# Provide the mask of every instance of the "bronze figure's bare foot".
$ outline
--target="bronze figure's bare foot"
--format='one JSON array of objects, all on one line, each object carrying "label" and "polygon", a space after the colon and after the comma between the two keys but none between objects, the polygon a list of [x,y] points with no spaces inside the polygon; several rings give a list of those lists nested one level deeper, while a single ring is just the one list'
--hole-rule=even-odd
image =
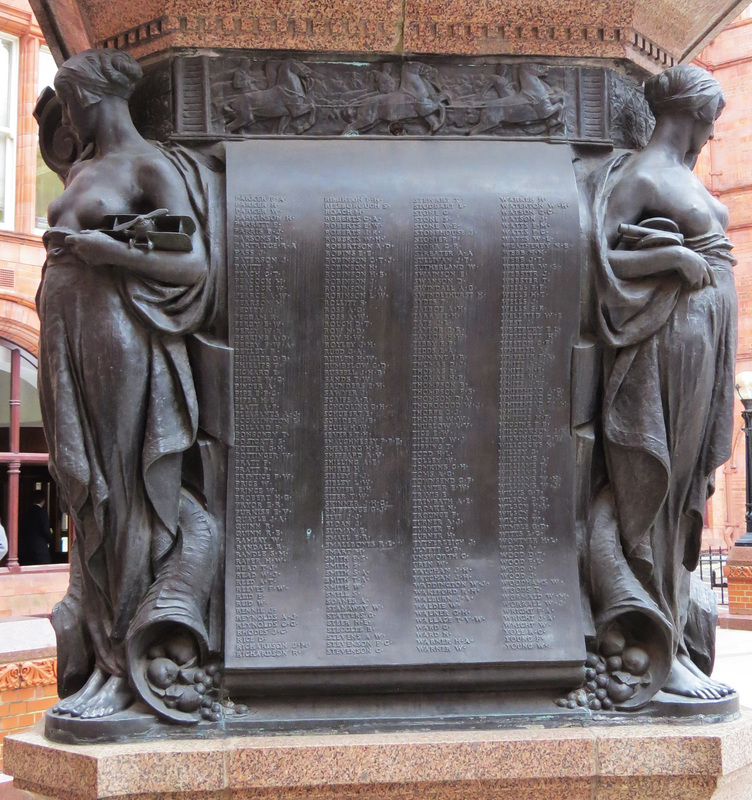
[{"label": "bronze figure's bare foot", "polygon": [[721,696],[726,696],[734,693],[734,689],[726,684],[715,680],[703,673],[697,665],[686,655],[681,654],[677,656],[678,661],[697,677],[711,686],[720,692]]},{"label": "bronze figure's bare foot", "polygon": [[90,719],[99,718],[115,714],[128,708],[134,702],[134,695],[125,677],[110,676],[102,688],[86,705],[80,714],[82,719]]},{"label": "bronze figure's bare foot", "polygon": [[93,673],[84,685],[79,691],[57,703],[52,709],[52,712],[56,714],[70,714],[73,716],[79,716],[80,710],[76,713],[76,709],[83,709],[88,702],[101,690],[107,680],[108,676],[99,667],[95,667]]},{"label": "bronze figure's bare foot", "polygon": [[667,681],[663,688],[663,692],[694,698],[711,700],[720,699],[722,695],[719,689],[715,688],[705,674],[700,678],[675,658],[672,665]]}]

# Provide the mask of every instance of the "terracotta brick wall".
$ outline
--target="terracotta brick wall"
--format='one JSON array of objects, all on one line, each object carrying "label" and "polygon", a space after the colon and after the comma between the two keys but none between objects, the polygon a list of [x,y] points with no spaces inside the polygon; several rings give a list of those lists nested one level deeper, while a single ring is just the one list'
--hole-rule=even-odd
[{"label": "terracotta brick wall", "polygon": [[730,614],[743,615],[752,615],[752,567],[748,566],[729,566],[726,570],[726,575],[728,579],[729,609]]},{"label": "terracotta brick wall", "polygon": [[[710,191],[730,209],[729,235],[735,245],[734,253],[739,262],[735,270],[739,302],[739,346],[735,372],[752,369],[752,136],[752,15],[747,9],[701,53],[696,61],[709,70],[722,85],[728,105],[716,126],[715,136],[703,154],[696,171]],[[716,473],[716,493],[709,503],[709,526],[704,535],[704,545],[727,547],[745,531],[745,445],[742,433],[741,402],[737,401],[732,458]]]},{"label": "terracotta brick wall", "polygon": [[[742,627],[752,631],[752,548],[746,547],[734,547],[730,552],[724,572],[728,582],[729,610],[729,627]],[[746,621],[743,624],[733,618],[746,617]]]},{"label": "terracotta brick wall", "polygon": [[15,218],[9,221],[12,230],[0,230],[0,337],[15,343],[35,355],[38,348],[39,323],[34,306],[34,299],[41,275],[41,267],[44,261],[44,250],[40,237],[34,234],[35,226],[37,126],[32,114],[37,98],[37,76],[39,53],[43,38],[27,0],[3,0],[0,4],[0,30],[19,38],[19,77],[17,114],[15,184]]},{"label": "terracotta brick wall", "polygon": [[57,662],[55,658],[42,659],[0,664],[0,772],[2,772],[2,744],[6,735],[23,730],[41,719],[45,711],[57,701]]},{"label": "terracotta brick wall", "polygon": [[[16,166],[15,219],[11,222],[13,230],[0,230],[0,337],[15,343],[36,356],[38,348],[39,323],[34,304],[45,254],[40,237],[34,234],[35,212],[37,127],[31,115],[37,98],[37,65],[42,36],[27,0],[4,0],[0,5],[0,29],[19,38],[18,128],[16,138]],[[0,656],[0,772],[2,772],[2,741],[8,733],[22,730],[40,719],[46,709],[56,702],[56,660],[47,649],[35,660],[33,651]],[[12,573],[0,567],[0,620],[16,617],[48,615],[66,591],[69,577],[67,564],[53,567],[26,567],[20,572]]]},{"label": "terracotta brick wall", "polygon": [[38,350],[39,323],[34,300],[41,276],[41,270],[46,255],[40,238],[26,234],[0,232],[0,337],[14,342],[35,356]]},{"label": "terracotta brick wall", "polygon": [[0,238],[0,269],[12,269],[14,273],[14,281],[12,286],[4,286],[0,281],[0,287],[10,289],[23,296],[34,298],[41,276],[41,269],[45,259],[45,252],[40,238],[35,236],[17,233],[4,233]]},{"label": "terracotta brick wall", "polygon": [[10,573],[5,569],[0,569],[0,617],[49,615],[54,605],[65,595],[69,581],[68,564],[54,567],[26,567],[23,572]]}]

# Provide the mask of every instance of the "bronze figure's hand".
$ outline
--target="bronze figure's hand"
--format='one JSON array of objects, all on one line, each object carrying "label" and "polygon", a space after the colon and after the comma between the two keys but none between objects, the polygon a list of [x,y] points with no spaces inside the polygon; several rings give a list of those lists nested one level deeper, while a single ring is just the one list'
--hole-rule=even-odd
[{"label": "bronze figure's hand", "polygon": [[98,231],[82,231],[81,233],[68,235],[65,239],[65,244],[71,253],[90,266],[101,266],[113,263],[113,258],[117,257],[117,247],[113,239],[105,234]]},{"label": "bronze figure's hand", "polygon": [[681,257],[676,269],[691,290],[698,290],[704,288],[709,285],[715,285],[715,281],[712,269],[703,256],[687,248],[680,248]]}]

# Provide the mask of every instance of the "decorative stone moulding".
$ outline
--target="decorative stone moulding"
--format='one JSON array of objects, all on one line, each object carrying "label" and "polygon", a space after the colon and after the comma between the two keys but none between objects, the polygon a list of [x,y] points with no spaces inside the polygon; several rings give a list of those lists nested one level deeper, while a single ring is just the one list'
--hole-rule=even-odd
[{"label": "decorative stone moulding", "polygon": [[752,567],[746,566],[734,566],[728,568],[727,577],[734,579],[752,579]]},{"label": "decorative stone moulding", "polygon": [[55,658],[9,663],[0,665],[0,692],[21,688],[27,688],[45,685],[50,685],[56,683],[57,677],[57,662]]},{"label": "decorative stone moulding", "polygon": [[54,684],[57,680],[57,659],[46,659],[24,662],[20,666],[20,687],[23,688]]},{"label": "decorative stone moulding", "polygon": [[0,665],[0,692],[8,691],[10,690],[19,688],[21,669],[19,664],[15,663],[6,664]]},{"label": "decorative stone moulding", "polygon": [[328,3],[325,10],[313,0],[272,4],[258,0],[219,0],[208,10],[188,0],[174,0],[164,3],[148,0],[123,7],[100,0],[32,0],[31,4],[53,50],[62,59],[89,47],[115,47],[131,51],[138,59],[172,49],[197,47],[361,53],[468,55],[534,55],[550,57],[627,59],[650,73],[691,58],[746,5],[746,0],[687,0],[675,4],[672,0],[604,2],[585,7],[576,0],[533,6],[526,0],[501,3],[497,0],[470,4],[457,0],[439,5],[432,0],[369,0],[365,2],[346,0]]}]

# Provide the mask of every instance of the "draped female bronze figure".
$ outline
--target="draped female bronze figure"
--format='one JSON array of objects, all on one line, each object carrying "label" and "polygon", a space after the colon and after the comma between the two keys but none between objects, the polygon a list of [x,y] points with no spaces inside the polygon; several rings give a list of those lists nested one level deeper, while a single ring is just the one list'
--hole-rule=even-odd
[{"label": "draped female bronze figure", "polygon": [[713,124],[725,105],[720,85],[705,70],[680,65],[649,79],[644,92],[657,121],[646,149],[614,159],[597,175],[594,207],[598,333],[605,345],[604,394],[602,413],[607,480],[593,508],[590,530],[589,565],[596,628],[600,644],[614,632],[651,653],[652,681],[647,692],[635,694],[635,706],[659,690],[688,697],[716,700],[731,690],[707,677],[692,661],[685,643],[690,574],[698,563],[704,506],[713,489],[714,470],[730,457],[736,336],[736,302],[727,211],[704,187],[692,171],[700,151],[713,134]]},{"label": "draped female bronze figure", "polygon": [[[68,60],[56,75],[55,89],[63,110],[63,120],[79,138],[84,152],[68,173],[64,193],[49,206],[50,230],[44,235],[47,259],[37,299],[41,328],[39,387],[52,473],[74,522],[77,540],[71,559],[71,589],[52,615],[59,641],[61,697],[56,713],[95,719],[125,710],[134,700],[134,639],[140,652],[156,640],[177,636],[186,646],[185,663],[192,662],[206,649],[204,623],[206,601],[217,565],[217,529],[203,507],[201,496],[183,482],[183,457],[197,439],[198,415],[196,395],[185,345],[185,336],[207,325],[214,310],[214,269],[210,255],[206,194],[198,168],[185,152],[161,150],[141,137],[132,123],[127,102],[142,72],[131,55],[101,49],[82,53]],[[178,249],[155,248],[145,233],[165,211],[186,223]],[[197,568],[203,571],[203,587],[182,585]],[[123,214],[136,217],[132,236],[123,235]]]}]

